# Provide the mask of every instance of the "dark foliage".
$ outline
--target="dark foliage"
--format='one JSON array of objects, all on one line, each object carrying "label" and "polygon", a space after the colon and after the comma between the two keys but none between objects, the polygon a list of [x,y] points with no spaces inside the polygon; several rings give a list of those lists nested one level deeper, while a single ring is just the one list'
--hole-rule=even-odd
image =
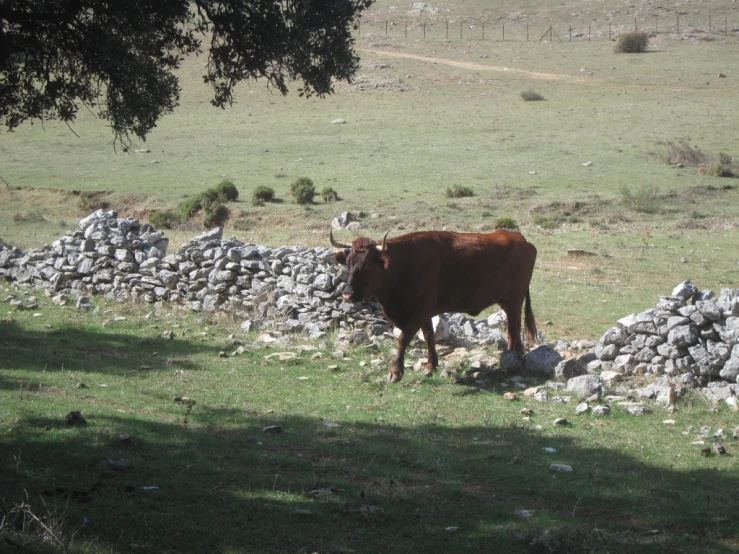
[{"label": "dark foliage", "polygon": [[252,196],[252,205],[257,206],[262,206],[266,202],[270,202],[274,199],[275,195],[275,191],[271,187],[263,186],[259,186],[254,189]]},{"label": "dark foliage", "polygon": [[160,211],[155,211],[150,214],[148,218],[149,223],[158,229],[173,229],[179,224],[181,220],[178,214],[171,210],[162,210]]},{"label": "dark foliage", "polygon": [[224,202],[234,201],[239,197],[239,193],[233,182],[227,179],[225,179],[219,183],[214,187],[219,196],[219,199]]},{"label": "dark foliage", "polygon": [[312,204],[316,193],[314,186],[311,184],[303,184],[294,190],[293,195],[297,204],[303,205]]},{"label": "dark foliage", "polygon": [[296,195],[296,191],[301,188],[305,186],[313,187],[314,185],[312,179],[305,177],[300,177],[293,182],[290,187],[290,194],[295,197]]},{"label": "dark foliage", "polygon": [[73,122],[81,106],[87,106],[110,123],[116,141],[128,143],[130,132],[143,140],[162,116],[173,111],[179,100],[179,82],[174,72],[187,54],[208,52],[204,80],[213,90],[212,105],[223,108],[233,102],[233,88],[241,81],[262,78],[285,95],[289,80],[301,81],[300,95],[333,93],[332,79],[351,79],[359,66],[349,28],[358,21],[360,12],[371,4],[373,0],[327,0],[308,2],[301,0],[193,0],[100,2],[96,0],[0,0],[0,120],[10,131],[27,120],[58,119],[67,123]]},{"label": "dark foliage", "polygon": [[620,37],[614,49],[616,53],[642,53],[646,51],[649,43],[649,38],[646,32],[640,31],[632,31],[627,33],[626,33]]},{"label": "dark foliage", "polygon": [[338,193],[331,187],[324,187],[321,192],[321,196],[324,202],[329,203],[327,202],[339,201]]}]

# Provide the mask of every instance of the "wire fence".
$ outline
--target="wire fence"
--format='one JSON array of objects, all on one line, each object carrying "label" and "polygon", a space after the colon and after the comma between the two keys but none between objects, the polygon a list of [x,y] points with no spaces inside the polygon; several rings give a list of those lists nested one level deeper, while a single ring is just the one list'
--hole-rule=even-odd
[{"label": "wire fence", "polygon": [[355,37],[377,35],[406,40],[448,41],[456,40],[507,41],[539,41],[560,42],[617,40],[623,33],[631,31],[644,31],[653,36],[665,35],[679,38],[703,40],[717,40],[725,38],[739,38],[739,17],[715,16],[682,16],[678,14],[673,17],[661,16],[634,18],[627,20],[595,21],[587,23],[542,25],[503,21],[488,21],[481,19],[447,20],[393,20],[361,22],[354,32]]}]

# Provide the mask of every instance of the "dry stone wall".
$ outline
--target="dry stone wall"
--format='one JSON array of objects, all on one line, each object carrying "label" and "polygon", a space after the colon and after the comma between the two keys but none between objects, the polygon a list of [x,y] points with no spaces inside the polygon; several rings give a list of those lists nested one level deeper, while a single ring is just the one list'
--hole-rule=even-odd
[{"label": "dry stone wall", "polygon": [[[364,337],[378,336],[393,330],[375,301],[348,305],[340,300],[347,276],[346,269],[333,260],[334,250],[326,248],[280,247],[274,248],[244,243],[234,238],[223,239],[221,227],[202,234],[183,244],[174,252],[168,253],[169,241],[159,230],[131,218],[118,218],[116,212],[100,210],[79,221],[79,228],[48,245],[25,253],[15,248],[0,249],[0,276],[17,283],[48,289],[62,295],[72,293],[78,296],[97,294],[112,300],[139,300],[147,302],[174,302],[183,304],[196,311],[229,310],[249,320],[255,326],[271,326],[282,332],[302,332],[315,339],[330,329],[341,328],[351,331],[361,331]],[[505,347],[505,318],[495,315],[477,322],[458,313],[442,319],[441,326],[446,332],[462,336],[470,342]]]},{"label": "dry stone wall", "polygon": [[590,362],[587,369],[591,372],[614,371],[626,375],[643,374],[665,375],[676,378],[684,384],[697,383],[702,385],[718,379],[739,384],[739,289],[722,289],[718,296],[711,290],[699,291],[689,280],[676,286],[671,295],[661,297],[655,307],[644,312],[627,316],[618,321],[616,326],[606,330],[595,350],[598,359]]}]

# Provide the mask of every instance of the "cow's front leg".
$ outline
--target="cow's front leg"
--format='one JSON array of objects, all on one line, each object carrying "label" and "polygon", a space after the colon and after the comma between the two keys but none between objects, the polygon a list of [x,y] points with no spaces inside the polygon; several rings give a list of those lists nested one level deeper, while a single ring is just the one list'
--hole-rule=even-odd
[{"label": "cow's front leg", "polygon": [[421,329],[425,340],[427,344],[427,354],[428,360],[425,366],[424,376],[428,377],[432,376],[434,371],[438,366],[438,358],[435,346],[435,339],[433,326],[431,318],[422,325]]},{"label": "cow's front leg", "polygon": [[402,379],[404,372],[404,357],[407,347],[419,329],[420,325],[413,325],[402,328],[398,340],[398,351],[392,362],[389,377],[389,382],[394,383],[398,382]]}]

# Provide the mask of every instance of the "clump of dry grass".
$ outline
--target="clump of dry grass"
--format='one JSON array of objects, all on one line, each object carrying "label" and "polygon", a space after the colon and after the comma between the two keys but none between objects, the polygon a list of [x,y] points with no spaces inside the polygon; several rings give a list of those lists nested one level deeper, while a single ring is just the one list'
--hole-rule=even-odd
[{"label": "clump of dry grass", "polygon": [[681,141],[676,142],[667,142],[668,150],[667,154],[663,158],[666,163],[680,167],[697,167],[709,161],[710,156],[697,147],[693,146],[687,141]]},{"label": "clump of dry grass", "polygon": [[704,152],[699,148],[688,143],[688,141],[679,141],[676,143],[668,142],[668,151],[663,160],[667,163],[679,167],[689,167],[698,168],[702,174],[723,177],[736,177],[739,173],[739,161],[733,156],[723,153],[719,153],[717,157]]}]

